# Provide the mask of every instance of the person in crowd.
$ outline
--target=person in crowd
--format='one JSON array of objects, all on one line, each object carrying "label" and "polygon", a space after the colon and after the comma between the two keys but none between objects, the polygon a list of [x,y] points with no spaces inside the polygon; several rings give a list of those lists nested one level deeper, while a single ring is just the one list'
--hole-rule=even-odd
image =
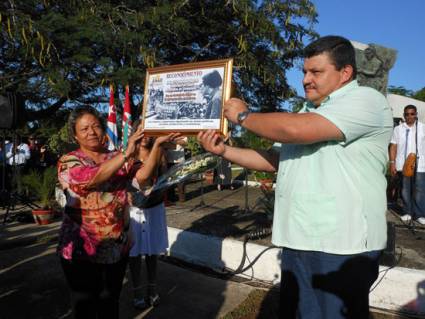
[{"label": "person in crowd", "polygon": [[6,149],[7,173],[9,181],[12,183],[11,187],[15,188],[18,194],[23,194],[23,187],[22,183],[21,178],[26,172],[27,164],[31,156],[30,150],[28,144],[21,141],[21,137],[18,135],[16,135],[14,141],[14,142],[6,144]]},{"label": "person in crowd", "polygon": [[27,143],[22,142],[20,136],[16,135],[15,142],[11,143],[8,143],[6,150],[6,154],[7,164],[9,165],[13,165],[24,166],[30,158],[31,154],[29,146]]},{"label": "person in crowd", "polygon": [[[167,168],[170,169],[175,165],[183,163],[185,160],[185,146],[187,145],[188,141],[187,137],[184,137],[173,144],[168,143],[165,147],[166,149],[165,156],[167,163]],[[178,200],[175,193],[175,189],[176,188],[172,187],[167,190],[166,197],[166,204],[169,205],[171,200],[172,201]],[[178,198],[179,201],[184,202],[185,200],[185,185],[186,184],[182,183],[177,184]]]},{"label": "person in crowd", "polygon": [[[400,219],[405,222],[412,220],[412,215],[417,222],[423,225],[425,224],[425,145],[425,125],[417,120],[417,108],[413,105],[406,105],[403,116],[406,121],[395,127],[391,140],[389,150],[390,168],[390,172],[392,176],[400,175],[401,179],[401,194],[403,205],[403,213]],[[414,176],[402,176],[402,172],[407,156],[411,153],[417,154],[417,161]]]},{"label": "person in crowd", "polygon": [[[95,109],[89,106],[81,106],[72,111],[68,120],[70,135],[79,146],[77,150],[62,156],[58,162],[58,178],[67,198],[59,238],[58,251],[65,276],[71,292],[73,312],[75,318],[119,318],[119,297],[127,264],[130,245],[128,237],[129,217],[128,213],[127,184],[131,170],[130,165],[125,165],[135,152],[136,144],[145,135],[139,126],[129,140],[127,149],[117,152],[108,151],[103,144],[106,124]],[[174,136],[170,134],[163,140],[172,141]]]},{"label": "person in crowd", "polygon": [[201,91],[207,103],[206,111],[204,117],[206,119],[218,119],[221,117],[222,91],[220,88],[222,83],[222,79],[218,71],[216,70],[203,76],[202,81]]},{"label": "person in crowd", "polygon": [[388,146],[392,130],[392,114],[386,98],[379,92],[371,88],[359,86],[356,80],[355,51],[350,41],[340,36],[325,36],[313,42],[304,49],[303,84],[307,100],[299,113],[250,113],[245,102],[232,97],[224,104],[224,114],[227,119],[261,136],[278,142],[271,151],[243,149],[229,146],[212,130],[198,133],[198,139],[206,150],[247,168],[262,171],[278,171],[272,241],[276,245],[282,247],[281,308],[281,318],[369,318],[368,291],[378,275],[380,253],[386,246],[386,185],[385,172],[388,161]]},{"label": "person in crowd", "polygon": [[[161,137],[155,139],[152,137],[144,137],[138,145],[136,159],[135,168],[141,165],[144,169],[137,174],[133,180],[133,187],[130,193],[131,204],[130,211],[130,230],[134,243],[130,251],[130,256],[129,263],[132,281],[134,296],[133,305],[139,309],[144,309],[150,306],[157,306],[159,303],[159,296],[156,289],[157,283],[157,263],[158,255],[166,253],[168,246],[168,237],[163,193],[159,192],[148,195],[150,189],[161,173],[167,171],[167,164],[163,153],[157,154],[152,154],[152,149]],[[142,283],[142,276],[141,271],[142,267],[141,256],[145,257],[148,284],[145,299]]]},{"label": "person in crowd", "polygon": [[28,144],[30,152],[31,155],[29,160],[28,161],[28,167],[32,169],[38,169],[40,164],[40,148],[39,141],[36,137],[36,136],[32,134],[28,138]]}]

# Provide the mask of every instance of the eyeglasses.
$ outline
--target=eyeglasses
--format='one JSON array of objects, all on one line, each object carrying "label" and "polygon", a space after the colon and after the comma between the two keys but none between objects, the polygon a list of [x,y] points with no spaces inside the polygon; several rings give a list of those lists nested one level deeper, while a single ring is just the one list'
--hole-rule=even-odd
[{"label": "eyeglasses", "polygon": [[404,116],[416,116],[416,113],[414,112],[410,113],[404,113]]}]

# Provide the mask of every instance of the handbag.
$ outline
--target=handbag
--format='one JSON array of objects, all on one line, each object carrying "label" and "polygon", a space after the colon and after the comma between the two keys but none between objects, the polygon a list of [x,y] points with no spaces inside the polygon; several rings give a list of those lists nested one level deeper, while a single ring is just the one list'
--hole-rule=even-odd
[{"label": "handbag", "polygon": [[404,177],[412,177],[414,174],[416,165],[416,161],[417,157],[415,153],[409,153],[404,163],[402,172]]},{"label": "handbag", "polygon": [[415,139],[416,153],[409,153],[405,160],[403,167],[402,174],[406,177],[410,177],[414,176],[416,169],[416,165],[418,150],[418,122],[416,119],[415,124],[416,128],[415,133]]}]

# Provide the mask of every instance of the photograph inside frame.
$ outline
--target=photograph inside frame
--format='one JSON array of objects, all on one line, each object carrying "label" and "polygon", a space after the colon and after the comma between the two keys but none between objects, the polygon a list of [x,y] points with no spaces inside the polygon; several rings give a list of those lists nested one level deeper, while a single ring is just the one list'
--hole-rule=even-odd
[{"label": "photograph inside frame", "polygon": [[177,131],[193,135],[202,130],[213,129],[219,131],[222,135],[227,135],[227,123],[223,116],[223,102],[230,97],[232,70],[233,59],[200,62],[153,68],[148,69],[146,78],[143,108],[143,124],[145,131],[154,134],[162,134],[172,131]]}]

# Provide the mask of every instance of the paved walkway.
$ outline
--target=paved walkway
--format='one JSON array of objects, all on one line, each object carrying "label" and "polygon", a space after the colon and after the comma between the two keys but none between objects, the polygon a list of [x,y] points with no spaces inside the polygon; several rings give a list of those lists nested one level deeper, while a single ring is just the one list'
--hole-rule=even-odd
[{"label": "paved walkway", "polygon": [[[70,301],[67,288],[55,250],[60,222],[59,218],[51,224],[42,226],[32,223],[29,210],[24,209],[12,212],[7,222],[0,225],[0,319],[43,318],[71,318]],[[126,276],[121,297],[121,318],[163,318],[206,319],[220,318],[238,306],[254,288],[246,284],[228,280],[223,280],[207,275],[201,271],[187,268],[168,262],[164,259],[159,262],[159,292],[161,296],[161,303],[158,307],[149,309],[142,313],[133,308],[131,285],[128,280],[130,274]],[[188,200],[185,205],[186,209],[190,209],[199,196],[188,194]],[[180,205],[174,205],[170,207],[170,214],[175,214],[180,209],[185,209]],[[207,206],[200,206],[196,208],[197,215],[211,208]],[[205,193],[205,200],[211,200],[211,194]],[[3,221],[4,211],[0,211],[0,221]]]},{"label": "paved walkway", "polygon": [[[26,218],[11,218],[15,220],[0,225],[0,319],[43,318],[71,318],[69,295],[55,251],[58,230],[60,225],[59,219],[50,225],[38,226]],[[220,318],[241,304],[254,288],[249,285],[233,281],[226,281],[207,275],[203,272],[175,265],[161,260],[159,267],[159,290],[161,297],[161,303],[159,307],[141,313],[133,309],[131,287],[126,276],[121,299],[121,318],[161,318],[209,319]],[[201,198],[198,185],[188,185],[187,202],[177,203],[166,210],[171,226],[194,231],[207,232],[212,228],[220,235],[232,235],[237,238],[243,236],[255,223],[257,213],[252,210],[262,193],[256,188],[240,188],[233,191],[228,190],[217,192],[214,187],[205,185],[204,193]],[[10,217],[30,216],[28,211],[23,213],[15,212]],[[229,215],[236,221],[231,225],[227,223]],[[397,223],[399,221],[390,213],[388,218]],[[2,223],[4,211],[0,211],[0,220]],[[419,228],[417,234],[423,234],[423,229]],[[414,239],[416,245],[423,242]],[[249,197],[244,197],[247,191]],[[415,258],[418,261],[418,253]],[[421,252],[419,258],[423,257]]]},{"label": "paved walkway", "polygon": [[[61,222],[56,222],[42,227],[32,223],[11,222],[0,227],[0,318],[11,319],[34,318],[71,318],[70,309],[70,302],[67,289],[55,251],[56,243],[56,234]],[[226,281],[203,274],[197,271],[192,270],[166,262],[160,260],[159,267],[159,292],[161,296],[161,303],[157,308],[149,309],[143,313],[133,309],[131,286],[126,276],[121,299],[121,318],[183,318],[187,319],[212,318],[220,318],[240,304],[254,288],[250,286],[232,281]]]}]

